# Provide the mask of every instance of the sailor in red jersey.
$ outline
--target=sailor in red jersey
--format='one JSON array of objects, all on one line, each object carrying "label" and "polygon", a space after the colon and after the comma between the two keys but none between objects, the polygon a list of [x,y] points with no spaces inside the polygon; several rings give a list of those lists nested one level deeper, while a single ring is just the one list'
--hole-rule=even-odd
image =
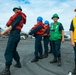
[{"label": "sailor in red jersey", "polygon": [[20,57],[16,49],[18,44],[20,40],[20,33],[23,26],[26,22],[26,16],[22,11],[21,7],[20,6],[18,7],[13,8],[13,11],[16,13],[12,16],[11,16],[9,20],[6,25],[7,25],[8,28],[4,31],[0,33],[1,35],[8,34],[6,33],[10,32],[8,41],[7,46],[5,52],[5,57],[6,63],[5,64],[5,68],[0,74],[1,75],[11,75],[10,71],[10,67],[12,63],[13,58],[16,62],[16,64],[14,66],[18,68],[21,68]]},{"label": "sailor in red jersey", "polygon": [[47,58],[48,56],[48,44],[50,40],[49,41],[50,31],[49,21],[47,19],[44,23],[44,32],[43,36],[44,48],[44,53],[43,58]]},{"label": "sailor in red jersey", "polygon": [[41,44],[43,32],[44,25],[42,21],[43,19],[40,15],[37,19],[37,24],[35,25],[34,26],[31,30],[29,34],[29,35],[33,35],[32,34],[35,36],[35,53],[34,51],[35,57],[31,62],[36,62],[40,59],[42,59],[43,50],[42,49],[42,44]]}]

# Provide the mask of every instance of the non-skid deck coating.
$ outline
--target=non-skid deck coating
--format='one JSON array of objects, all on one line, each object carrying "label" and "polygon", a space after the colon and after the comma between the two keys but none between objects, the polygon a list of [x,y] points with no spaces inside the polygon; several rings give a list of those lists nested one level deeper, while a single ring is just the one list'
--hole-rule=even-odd
[{"label": "non-skid deck coating", "polygon": [[[19,53],[21,58],[22,68],[20,69],[18,69],[12,66],[16,63],[15,62],[14,60],[11,67],[11,74],[14,75],[68,75],[68,72],[73,70],[74,68],[74,54],[73,49],[71,45],[70,41],[66,41],[66,42],[62,44],[61,50],[62,56],[62,66],[60,67],[57,66],[57,64],[51,64],[49,63],[53,58],[52,54],[49,54],[48,58],[42,59],[38,61],[40,62],[35,63],[31,63],[31,61],[34,57],[34,39],[29,38],[26,40],[21,40],[19,44],[17,49]],[[7,38],[0,38],[0,70],[1,72],[4,68],[4,61],[5,63],[4,57],[4,53],[6,46],[7,42]]]}]

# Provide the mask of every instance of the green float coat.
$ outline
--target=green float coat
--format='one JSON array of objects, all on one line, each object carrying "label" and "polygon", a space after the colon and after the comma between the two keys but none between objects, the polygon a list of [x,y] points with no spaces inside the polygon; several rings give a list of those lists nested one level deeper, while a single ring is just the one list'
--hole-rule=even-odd
[{"label": "green float coat", "polygon": [[59,28],[60,22],[58,22],[55,24],[53,23],[50,28],[50,40],[57,40],[62,38],[62,34],[60,30],[59,32]]}]

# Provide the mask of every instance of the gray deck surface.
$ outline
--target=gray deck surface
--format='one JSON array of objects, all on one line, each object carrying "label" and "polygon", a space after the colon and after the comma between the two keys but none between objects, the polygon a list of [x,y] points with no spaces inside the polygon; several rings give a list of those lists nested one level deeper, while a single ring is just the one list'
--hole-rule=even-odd
[{"label": "gray deck surface", "polygon": [[[62,44],[61,48],[62,58],[62,66],[60,67],[57,66],[57,64],[50,64],[49,62],[53,59],[53,55],[51,54],[49,54],[48,58],[42,59],[38,61],[40,62],[34,63],[29,62],[34,58],[34,39],[27,38],[29,39],[25,40],[21,40],[19,44],[17,49],[19,53],[21,58],[22,68],[20,69],[18,69],[12,66],[16,63],[15,62],[14,60],[11,67],[11,74],[14,75],[68,75],[68,72],[73,70],[74,68],[74,54],[73,49],[71,45],[70,41],[66,41],[66,42]],[[4,54],[7,42],[7,38],[0,38],[0,72],[4,69],[4,65],[5,61],[4,58]]]}]

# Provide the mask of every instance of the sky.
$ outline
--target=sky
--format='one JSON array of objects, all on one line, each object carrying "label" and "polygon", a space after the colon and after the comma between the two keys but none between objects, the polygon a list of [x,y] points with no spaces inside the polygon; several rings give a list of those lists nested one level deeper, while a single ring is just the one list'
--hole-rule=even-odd
[{"label": "sky", "polygon": [[51,24],[52,20],[51,18],[53,14],[57,13],[59,16],[60,17],[59,22],[61,22],[63,24],[64,28],[65,31],[69,31],[70,25],[72,19],[76,14],[74,11],[74,10],[76,7],[76,0],[0,0],[0,27],[3,27],[1,28],[6,29],[6,24],[9,19],[14,13],[12,10],[13,8],[17,6],[21,6],[23,11],[27,16],[27,22],[24,26],[22,30],[22,31],[26,32],[30,32],[28,31],[36,24],[36,20],[38,16],[42,16],[44,20],[43,19],[43,23],[45,20],[48,20]]}]

